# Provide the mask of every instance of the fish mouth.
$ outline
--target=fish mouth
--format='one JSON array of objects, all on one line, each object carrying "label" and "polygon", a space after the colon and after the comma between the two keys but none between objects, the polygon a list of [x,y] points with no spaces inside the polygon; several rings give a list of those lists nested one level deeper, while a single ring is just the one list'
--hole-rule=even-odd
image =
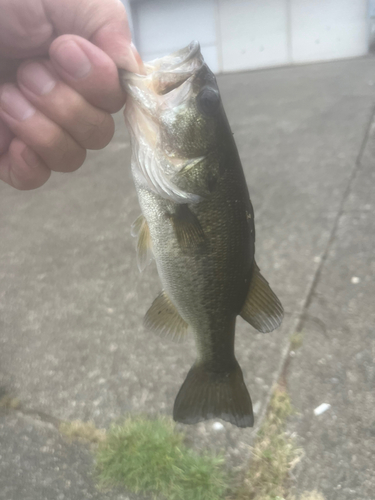
[{"label": "fish mouth", "polygon": [[155,93],[159,95],[164,95],[181,86],[187,80],[195,74],[203,66],[204,62],[200,49],[200,45],[198,41],[194,40],[186,47],[166,56],[149,62],[144,65],[146,76],[150,81],[150,86]]},{"label": "fish mouth", "polygon": [[124,90],[131,95],[134,94],[133,89],[137,88],[142,89],[147,92],[155,96],[162,96],[181,86],[201,69],[205,63],[200,50],[200,45],[198,41],[192,41],[188,46],[169,55],[144,63],[145,74],[140,74],[132,73],[122,69],[119,70],[120,81]]},{"label": "fish mouth", "polygon": [[169,55],[145,63],[145,70],[147,75],[156,71],[176,71],[187,70],[189,66],[193,66],[199,61],[195,61],[195,59],[202,59],[200,51],[200,45],[197,40],[193,40],[189,45]]},{"label": "fish mouth", "polygon": [[200,50],[200,45],[198,41],[193,41],[186,47],[171,54],[144,64],[145,74],[140,74],[132,73],[122,69],[119,70],[119,76],[122,87],[130,98],[126,106],[130,110],[131,102],[146,116],[159,123],[159,115],[167,109],[171,110],[187,101],[191,95],[193,83],[203,67],[207,67]]}]

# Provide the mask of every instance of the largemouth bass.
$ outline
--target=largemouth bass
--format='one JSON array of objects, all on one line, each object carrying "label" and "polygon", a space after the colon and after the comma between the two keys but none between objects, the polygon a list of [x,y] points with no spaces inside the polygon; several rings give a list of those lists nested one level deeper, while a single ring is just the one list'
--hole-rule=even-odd
[{"label": "largemouth bass", "polygon": [[128,95],[125,116],[131,137],[132,151],[132,171],[142,213],[133,226],[133,234],[138,236],[137,251],[138,266],[142,271],[154,255],[163,290],[150,307],[145,316],[145,326],[158,333],[180,338],[189,330],[194,334],[198,355],[175,400],[173,415],[176,421],[191,424],[211,418],[220,418],[240,427],[252,426],[254,421],[251,401],[234,350],[236,316],[240,315],[260,332],[269,332],[279,326],[283,317],[283,307],[261,274],[254,260],[255,244],[254,213],[237,149],[224,111],[215,77],[203,60],[198,42],[192,42],[189,46],[173,54],[145,64],[145,76],[124,72],[120,73],[121,82]]}]

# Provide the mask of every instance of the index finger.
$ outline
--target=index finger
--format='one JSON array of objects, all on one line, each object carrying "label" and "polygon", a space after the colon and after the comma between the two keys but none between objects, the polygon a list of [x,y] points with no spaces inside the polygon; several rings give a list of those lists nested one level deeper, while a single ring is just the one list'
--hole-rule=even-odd
[{"label": "index finger", "polygon": [[125,101],[125,96],[120,85],[117,68],[113,60],[102,50],[85,39],[75,35],[63,35],[58,38],[52,43],[49,51],[52,64],[54,68],[62,79],[71,87],[84,97],[90,104],[108,112],[113,113],[121,109]]}]

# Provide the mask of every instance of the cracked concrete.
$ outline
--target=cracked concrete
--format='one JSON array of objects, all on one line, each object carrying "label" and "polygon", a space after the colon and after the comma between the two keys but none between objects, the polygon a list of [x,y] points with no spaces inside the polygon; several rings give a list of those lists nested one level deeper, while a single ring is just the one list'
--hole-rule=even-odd
[{"label": "cracked concrete", "polygon": [[133,500],[140,497],[115,491],[109,492],[98,491],[95,483],[93,458],[89,446],[81,443],[70,443],[63,438],[52,424],[25,415],[19,412],[0,413],[0,500],[68,500],[72,499],[97,500]]},{"label": "cracked concrete", "polygon": [[[297,434],[307,456],[297,467],[297,490],[308,489],[319,489],[329,500],[368,500],[374,498],[375,476],[375,347],[374,275],[375,271],[374,248],[375,227],[373,218],[374,200],[368,198],[369,190],[375,187],[373,174],[374,168],[375,121],[372,122],[351,181],[342,205],[326,256],[311,294],[306,316],[301,326],[305,333],[303,345],[290,364],[288,375],[288,386],[296,406],[300,412],[289,424],[289,430]],[[330,408],[323,415],[315,416],[313,409],[323,403],[330,404]]]},{"label": "cracked concrete", "polygon": [[[337,493],[361,487],[349,472],[340,483],[334,484],[349,460],[350,450],[359,449],[373,418],[371,387],[371,344],[373,340],[370,277],[374,275],[371,247],[374,145],[372,130],[366,142],[375,99],[373,81],[375,58],[362,59],[220,76],[218,80],[227,113],[237,141],[255,211],[258,263],[287,310],[282,328],[269,335],[256,334],[242,319],[237,322],[236,351],[257,412],[257,426],[261,422],[272,388],[280,374],[288,352],[289,336],[302,323],[310,335],[289,366],[288,379],[295,405],[302,415],[291,423],[291,432],[297,432],[306,451],[296,486],[297,492],[317,484],[330,500]],[[116,136],[105,150],[89,154],[85,167],[70,175],[54,175],[45,187],[33,192],[18,192],[3,184],[0,188],[0,384],[21,401],[24,407],[60,420],[71,419],[93,420],[100,428],[128,413],[171,414],[175,395],[194,359],[193,339],[178,345],[143,331],[142,317],[161,287],[154,266],[140,276],[136,265],[134,248],[129,229],[139,210],[129,170],[130,147],[120,114],[116,115]],[[64,443],[53,428],[19,413],[1,415],[0,452],[0,492],[6,500],[54,498],[99,498],[91,473],[93,464],[86,447]],[[186,428],[190,444],[198,448],[223,449],[232,468],[245,468],[255,430],[240,430],[226,424],[220,433],[208,422]],[[352,397],[353,416],[359,423],[352,427],[342,414],[346,407],[340,401],[340,440],[326,439],[336,422],[327,422],[333,411],[314,420],[310,413],[331,386],[322,375],[323,366],[341,366],[339,376],[333,368],[329,378],[341,380],[347,362],[350,366]],[[357,462],[351,462],[350,471],[366,470],[365,463],[372,457],[370,449],[366,455],[356,451]],[[370,471],[363,472],[362,497],[336,497],[365,499],[374,483]],[[346,348],[340,339],[363,357],[358,361],[346,359]],[[342,454],[345,464],[334,465],[332,449]],[[59,444],[44,455],[41,450],[49,439]],[[320,365],[322,348],[327,348],[332,360]],[[358,288],[350,288],[347,277],[360,277]],[[64,490],[64,480],[70,481],[71,490]],[[114,492],[108,498],[128,498]],[[318,333],[324,323],[327,334]],[[352,448],[341,445],[345,438]],[[330,399],[338,396],[333,387]]]}]

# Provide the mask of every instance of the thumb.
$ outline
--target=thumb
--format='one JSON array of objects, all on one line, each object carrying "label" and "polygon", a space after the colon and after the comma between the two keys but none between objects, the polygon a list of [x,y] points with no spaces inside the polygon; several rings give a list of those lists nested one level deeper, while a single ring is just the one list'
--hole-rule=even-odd
[{"label": "thumb", "polygon": [[118,67],[134,72],[140,72],[142,65],[142,61],[140,56],[132,42],[130,37],[125,36],[124,24],[115,20],[114,20],[101,27],[89,40],[100,48],[110,56]]},{"label": "thumb", "polygon": [[50,0],[43,0],[44,6],[48,18],[54,27],[57,35],[70,34],[75,34],[85,38],[96,45],[109,55],[118,67],[135,72],[139,71],[141,64],[141,59],[131,41],[131,34],[125,9],[120,0],[66,0],[62,1]]}]

